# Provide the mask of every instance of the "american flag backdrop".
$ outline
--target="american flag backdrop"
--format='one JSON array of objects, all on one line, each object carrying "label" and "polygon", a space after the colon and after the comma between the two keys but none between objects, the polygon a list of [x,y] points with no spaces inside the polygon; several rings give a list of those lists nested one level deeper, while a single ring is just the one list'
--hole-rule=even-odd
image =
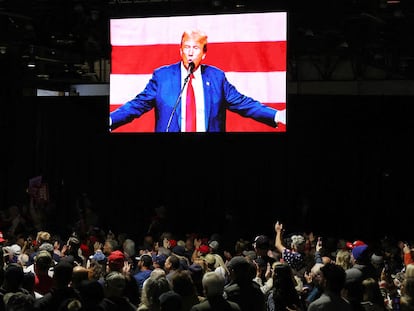
[{"label": "american flag backdrop", "polygon": [[[200,29],[208,35],[208,51],[203,63],[213,65],[225,71],[228,80],[243,94],[251,97],[277,109],[286,109],[287,14],[286,12],[265,12],[263,13],[251,13],[181,16],[133,18],[119,18],[110,20],[111,65],[109,102],[111,111],[133,98],[144,89],[151,76],[154,69],[160,66],[177,62],[181,59],[179,52],[181,36],[185,29]],[[281,125],[276,129],[248,118],[244,118],[227,110],[226,132],[286,132],[286,125]],[[154,111],[152,110],[134,121],[115,130],[112,132],[154,132]]]}]

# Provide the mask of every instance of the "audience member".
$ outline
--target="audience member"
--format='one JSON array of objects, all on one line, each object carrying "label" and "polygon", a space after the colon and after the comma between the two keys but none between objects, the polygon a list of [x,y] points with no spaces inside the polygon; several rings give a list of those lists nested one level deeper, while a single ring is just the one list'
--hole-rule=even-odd
[{"label": "audience member", "polygon": [[104,298],[99,304],[101,310],[106,311],[136,311],[136,307],[133,303],[129,301],[128,297],[125,296],[126,282],[126,278],[121,272],[117,271],[111,271],[105,276],[104,283]]},{"label": "audience member", "polygon": [[79,293],[81,300],[82,307],[82,311],[98,311],[100,302],[104,299],[104,287],[96,280],[83,280],[78,284],[77,289]]},{"label": "audience member", "polygon": [[349,250],[345,249],[339,249],[336,254],[335,263],[340,266],[345,270],[346,270],[352,267],[353,263],[352,265],[351,253]]},{"label": "audience member", "polygon": [[[330,290],[326,288],[326,278],[321,277],[322,272],[316,270],[332,262],[345,270],[345,283],[341,298],[348,300],[353,310],[378,310],[383,307],[389,310],[400,306],[402,310],[413,310],[410,289],[412,278],[411,249],[408,243],[386,237],[372,248],[360,239],[352,243],[330,239],[334,248],[325,248],[309,239],[312,234],[290,234],[283,237],[283,226],[278,223],[274,226],[276,233],[275,248],[270,249],[270,239],[265,235],[259,235],[250,243],[239,239],[234,254],[227,253],[221,258],[220,245],[226,245],[225,236],[211,235],[210,239],[199,233],[186,234],[184,240],[172,232],[161,232],[164,244],[160,247],[149,239],[145,251],[140,252],[140,261],[127,260],[136,253],[134,240],[126,233],[105,232],[101,228],[99,236],[93,229],[92,236],[82,236],[82,241],[90,241],[89,247],[95,251],[84,261],[84,250],[76,247],[76,240],[80,236],[78,232],[70,233],[67,245],[54,247],[54,239],[48,231],[29,232],[7,240],[0,237],[0,250],[13,251],[13,256],[2,256],[4,269],[0,271],[9,277],[0,276],[2,297],[16,307],[31,301],[20,295],[12,296],[13,291],[34,297],[33,306],[34,310],[50,310],[56,307],[65,309],[79,307],[82,311],[95,310],[103,298],[104,279],[112,272],[119,272],[125,279],[124,296],[136,308],[143,310],[156,310],[180,307],[180,311],[201,308],[200,302],[211,301],[206,295],[202,280],[204,275],[210,271],[224,278],[223,301],[234,303],[242,310],[278,310],[283,303],[276,303],[274,296],[287,300],[288,294],[280,294],[292,286],[283,286],[283,290],[277,290],[276,278],[279,265],[288,265],[294,274],[291,280],[300,303],[290,303],[288,309],[304,310],[324,295],[330,296]],[[72,267],[72,277],[69,283],[57,280],[61,261]],[[140,294],[137,282],[130,272],[137,266],[145,266],[150,269],[141,281],[142,289]],[[22,283],[20,273],[13,262],[20,251],[20,258],[32,258],[33,266],[20,260],[18,266],[24,266]],[[91,294],[81,285],[91,280]],[[30,243],[28,237],[37,234],[35,241]],[[165,279],[157,284],[149,285],[160,278]],[[375,285],[380,285],[381,298]],[[273,269],[266,261],[275,263]],[[0,303],[0,311],[7,306]],[[186,265],[179,259],[186,258]],[[102,289],[101,296],[96,286]],[[188,250],[194,255],[189,258]],[[165,290],[170,292],[161,297]],[[64,272],[59,279],[65,279]],[[166,288],[161,282],[168,282]],[[306,269],[309,273],[300,273]],[[105,248],[101,241],[106,241]],[[147,292],[143,289],[148,284]],[[179,302],[175,294],[180,296]],[[383,298],[384,306],[380,305]],[[51,254],[55,255],[54,261]]]},{"label": "audience member", "polygon": [[275,227],[276,236],[275,239],[275,246],[277,250],[281,253],[283,261],[288,263],[293,269],[294,273],[298,273],[304,266],[304,261],[303,248],[301,248],[305,246],[305,240],[303,236],[299,235],[293,235],[291,238],[290,249],[283,245],[283,224],[276,222]]},{"label": "audience member", "polygon": [[58,264],[54,266],[53,273],[53,285],[50,291],[40,298],[35,301],[34,306],[34,310],[45,311],[55,311],[62,307],[67,306],[71,301],[76,300],[80,301],[81,299],[77,291],[72,287],[70,285],[72,278],[74,265],[66,260],[61,260]]},{"label": "audience member", "polygon": [[363,294],[362,281],[368,278],[374,278],[378,283],[379,281],[376,271],[371,262],[371,253],[369,248],[367,244],[353,247],[351,255],[353,266],[345,271],[346,275],[344,290],[343,294],[345,298],[349,301],[352,306],[354,310],[361,310],[361,303],[363,298]]},{"label": "audience member", "polygon": [[[207,272],[203,275],[202,282],[205,299],[197,304],[193,305],[190,311],[211,311],[226,310],[241,311],[240,307],[237,303],[230,300],[226,300],[224,297],[225,280],[222,276],[214,272]],[[250,310],[256,310],[255,308]]]},{"label": "audience member", "polygon": [[414,264],[412,263],[411,263],[406,266],[405,277],[403,283],[402,281],[401,291],[400,306],[402,311],[413,311],[414,309]]},{"label": "audience member", "polygon": [[325,264],[316,262],[311,269],[310,273],[306,273],[306,271],[304,276],[306,281],[305,287],[309,288],[308,289],[305,296],[302,298],[304,298],[304,302],[306,307],[313,301],[320,297],[322,290],[320,280],[320,268]]},{"label": "audience member", "polygon": [[159,298],[160,304],[160,311],[179,311],[183,310],[182,307],[182,297],[178,294],[172,290],[166,292],[161,294]]},{"label": "audience member", "polygon": [[171,290],[170,282],[167,279],[165,275],[161,274],[155,274],[154,276],[150,276],[144,283],[139,306],[138,305],[137,311],[142,311],[146,310],[151,311],[156,311],[160,309],[160,301],[159,299],[162,294]]},{"label": "audience member", "polygon": [[182,299],[182,311],[189,311],[192,306],[200,302],[197,292],[189,271],[187,270],[180,270],[175,273],[171,280],[171,284],[172,290],[180,295]]},{"label": "audience member", "polygon": [[267,300],[267,311],[288,310],[306,310],[300,296],[296,288],[296,284],[292,269],[287,263],[275,262],[273,265],[273,273],[272,277],[273,281],[273,286],[268,295]]},{"label": "audience member", "polygon": [[169,256],[168,256],[165,263],[164,268],[167,274],[166,273],[166,277],[169,282],[171,282],[172,279],[176,272],[182,270],[182,268],[180,260],[176,255],[171,255]]},{"label": "audience member", "polygon": [[384,298],[381,292],[378,280],[370,277],[363,280],[362,283],[363,296],[362,298],[361,305],[364,311],[385,311],[387,310]]},{"label": "audience member", "polygon": [[10,292],[12,293],[7,293],[3,298],[4,305],[5,307],[4,311],[30,311],[34,310],[33,304],[34,306],[35,299],[32,295],[20,292]]},{"label": "audience member", "polygon": [[24,272],[22,266],[16,263],[10,263],[4,267],[4,276],[3,281],[0,287],[0,310],[5,310],[5,303],[4,299],[7,294],[14,293],[21,293],[25,295],[29,295],[32,296],[28,290],[23,287],[24,277]]},{"label": "audience member", "polygon": [[333,311],[331,310],[340,311],[352,311],[352,306],[340,295],[344,287],[346,275],[344,269],[338,265],[334,263],[328,263],[320,268],[320,284],[322,289],[322,293],[320,297],[310,303],[306,311]]},{"label": "audience member", "polygon": [[229,261],[228,266],[230,273],[230,282],[226,285],[224,290],[228,300],[237,303],[242,311],[246,311],[250,310],[261,311],[266,310],[265,296],[257,283],[253,281],[256,269],[253,263],[249,261],[243,256],[235,256]]},{"label": "audience member", "polygon": [[125,291],[124,295],[128,298],[131,303],[138,306],[140,299],[140,292],[138,284],[134,278],[131,273],[131,264],[128,263],[123,252],[119,250],[116,250],[111,252],[107,258],[107,274],[114,271],[122,273],[125,277],[126,284],[124,289]]},{"label": "audience member", "polygon": [[[49,252],[45,250],[41,250],[43,251],[38,252],[35,258],[34,267],[35,282],[34,287],[34,291],[38,292],[42,296],[49,292],[53,285],[53,279],[49,272],[52,266],[53,262],[52,256]],[[28,273],[30,272],[25,272]]]},{"label": "audience member", "polygon": [[[268,254],[271,247],[270,244],[270,239],[265,235],[258,235],[260,236],[256,236],[252,244],[253,247],[256,254],[256,258],[261,258],[264,262],[266,267],[267,267],[269,263],[270,268],[276,260],[274,258],[269,256]],[[266,280],[265,274],[266,270],[264,270],[260,277],[264,283]]]},{"label": "audience member", "polygon": [[143,284],[145,280],[149,277],[151,272],[153,269],[153,261],[152,257],[148,254],[142,254],[138,259],[137,264],[137,268],[136,272],[132,275],[133,277],[136,281],[138,285],[140,293],[142,290]]}]

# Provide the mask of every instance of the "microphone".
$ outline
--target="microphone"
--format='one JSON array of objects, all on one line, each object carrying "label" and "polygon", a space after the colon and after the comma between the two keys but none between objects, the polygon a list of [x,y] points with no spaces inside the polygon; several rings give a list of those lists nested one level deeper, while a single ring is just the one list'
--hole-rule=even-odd
[{"label": "microphone", "polygon": [[192,74],[194,70],[195,66],[194,62],[190,62],[188,65],[188,72],[187,70],[188,75]]},{"label": "microphone", "polygon": [[189,80],[190,76],[193,72],[195,67],[195,64],[191,61],[188,65],[187,75],[185,79],[184,78],[184,83],[179,94],[169,118],[166,128],[166,132],[169,132],[170,124],[171,126],[172,119],[175,113],[177,107],[181,99],[182,95],[182,93]]}]

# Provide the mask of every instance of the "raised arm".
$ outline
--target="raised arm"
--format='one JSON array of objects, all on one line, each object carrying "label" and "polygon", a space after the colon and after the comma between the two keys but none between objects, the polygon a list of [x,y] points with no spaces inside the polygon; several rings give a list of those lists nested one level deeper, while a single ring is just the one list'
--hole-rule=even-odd
[{"label": "raised arm", "polygon": [[276,234],[275,241],[275,246],[278,251],[279,251],[282,255],[286,247],[284,246],[282,241],[283,229],[283,224],[279,223],[279,221],[277,221],[275,225],[275,230]]}]

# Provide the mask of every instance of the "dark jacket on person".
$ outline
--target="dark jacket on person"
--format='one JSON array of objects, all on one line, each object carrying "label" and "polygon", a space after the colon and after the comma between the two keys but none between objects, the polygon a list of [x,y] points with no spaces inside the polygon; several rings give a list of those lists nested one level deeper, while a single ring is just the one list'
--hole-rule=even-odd
[{"label": "dark jacket on person", "polygon": [[239,311],[241,310],[238,304],[234,302],[226,300],[224,297],[217,296],[219,297],[211,297],[195,305],[194,304],[190,310],[191,311]]}]

